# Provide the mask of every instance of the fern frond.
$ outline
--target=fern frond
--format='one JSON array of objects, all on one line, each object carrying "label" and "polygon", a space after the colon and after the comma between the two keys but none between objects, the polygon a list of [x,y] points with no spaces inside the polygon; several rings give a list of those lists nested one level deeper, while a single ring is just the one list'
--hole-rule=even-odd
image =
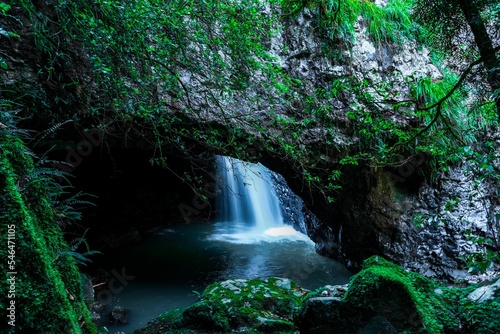
[{"label": "fern frond", "polygon": [[82,192],[78,192],[69,198],[65,200],[64,201],[65,204],[70,206],[77,205],[90,205],[95,206],[95,203],[85,200],[79,199],[83,196],[85,196],[97,198],[97,196],[90,194]]},{"label": "fern frond", "polygon": [[42,167],[38,167],[40,168],[37,168],[31,173],[25,177],[25,181],[28,182],[39,179],[47,180],[48,179],[62,178],[66,179],[68,177],[72,176],[71,174],[54,168]]},{"label": "fern frond", "polygon": [[87,256],[98,254],[102,253],[98,251],[91,251],[83,253],[84,254],[73,251],[62,251],[60,252],[59,252],[57,257],[56,260],[64,256],[71,256],[75,261],[78,265],[82,265],[86,266],[87,264],[92,262]]},{"label": "fern frond", "polygon": [[[68,244],[69,249],[64,251],[60,251],[56,257],[56,261],[63,256],[70,256],[74,259],[77,264],[81,265],[85,265],[90,262],[92,262],[88,257],[93,255],[102,254],[100,251],[94,250],[90,250],[89,245],[85,237],[89,229],[86,229],[82,236],[72,239]],[[78,252],[77,250],[82,245],[84,245],[84,252]]]},{"label": "fern frond", "polygon": [[7,128],[0,129],[0,135],[9,135],[18,137],[23,139],[27,139],[31,138],[31,134],[29,134],[35,131],[30,130],[14,128],[7,127]]},{"label": "fern frond", "polygon": [[[35,146],[41,141],[46,138],[50,135],[54,133],[65,125],[71,122],[73,122],[73,120],[65,120],[67,121],[60,122],[53,125],[49,128],[41,132],[34,138],[32,139],[35,140],[36,138],[36,143],[35,141],[34,146]],[[36,137],[38,137],[39,136],[38,140]]]},{"label": "fern frond", "polygon": [[30,156],[35,160],[39,159],[37,155],[32,151],[26,148],[24,148],[20,151],[25,155],[26,155]]}]

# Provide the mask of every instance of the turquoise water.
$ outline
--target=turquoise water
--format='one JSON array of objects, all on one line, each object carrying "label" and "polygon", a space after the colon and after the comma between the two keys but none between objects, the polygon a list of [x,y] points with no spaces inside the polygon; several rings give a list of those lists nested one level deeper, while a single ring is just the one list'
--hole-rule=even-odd
[{"label": "turquoise water", "polygon": [[[329,284],[346,284],[351,274],[340,263],[317,254],[313,243],[307,236],[296,231],[285,223],[282,206],[271,177],[272,172],[260,164],[254,164],[227,157],[217,156],[217,192],[216,199],[217,215],[215,224],[193,224],[170,226],[159,230],[139,243],[105,254],[100,265],[105,273],[115,273],[105,281],[110,282],[97,297],[107,303],[108,313],[115,304],[126,308],[129,315],[128,324],[108,324],[111,332],[120,331],[128,333],[145,326],[149,320],[172,308],[183,308],[193,303],[208,284],[218,281],[236,278],[244,279],[267,278],[274,276],[290,278],[304,288],[313,289]],[[302,203],[295,201],[300,204],[294,209],[297,214],[302,210]],[[115,292],[111,297],[109,291]]]},{"label": "turquoise water", "polygon": [[207,285],[213,282],[233,278],[265,278],[273,276],[290,278],[305,288],[314,289],[326,284],[342,284],[347,283],[351,274],[338,262],[318,255],[314,249],[314,245],[307,237],[288,228],[281,230],[257,230],[236,224],[220,222],[216,224],[194,224],[171,226],[158,230],[139,243],[108,252],[95,261],[102,272],[124,274],[123,283],[118,279],[113,282],[112,290],[105,284],[104,289],[116,291],[112,297],[107,293],[98,294],[106,305],[108,313],[114,305],[122,305],[129,313],[128,324],[106,324],[104,318],[101,323],[106,325],[111,332],[121,331],[128,334],[146,325],[148,321],[169,309],[188,306],[197,300],[197,294],[192,291],[202,292]]}]

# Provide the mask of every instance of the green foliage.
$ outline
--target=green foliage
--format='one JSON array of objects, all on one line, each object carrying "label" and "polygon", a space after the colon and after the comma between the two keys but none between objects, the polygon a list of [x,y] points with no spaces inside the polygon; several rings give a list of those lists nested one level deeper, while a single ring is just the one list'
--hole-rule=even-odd
[{"label": "green foliage", "polygon": [[[0,36],[7,38],[12,38],[16,39],[20,37],[19,35],[12,31],[8,31],[6,30],[2,27],[0,27]],[[12,6],[4,2],[0,2],[0,16],[11,16],[8,13]],[[2,70],[6,70],[9,68],[8,64],[5,59],[1,56],[0,57],[0,69]]]},{"label": "green foliage", "polygon": [[107,85],[110,107],[125,114],[137,116],[145,119],[158,113],[148,101],[154,100],[164,105],[184,100],[193,109],[189,88],[181,78],[181,71],[203,74],[196,79],[211,89],[218,89],[230,95],[243,90],[248,84],[251,72],[261,68],[261,61],[270,59],[262,44],[271,37],[272,17],[265,18],[260,14],[264,6],[259,0],[237,4],[231,1],[210,1],[201,3],[196,1],[171,1],[167,3],[157,0],[132,1],[125,6],[119,3],[99,0],[94,2],[80,1],[62,2],[58,9],[63,18],[61,24],[73,38],[82,42],[91,53],[90,57],[93,63],[95,79],[99,85]]},{"label": "green foliage", "polygon": [[[9,128],[0,130],[0,196],[0,215],[1,227],[6,230],[8,226],[15,226],[16,248],[15,266],[17,270],[16,283],[16,331],[22,332],[71,333],[95,333],[95,328],[91,321],[89,311],[81,298],[81,287],[80,274],[73,259],[67,258],[56,264],[57,252],[66,251],[67,246],[51,209],[50,201],[46,195],[52,187],[44,181],[45,173],[36,176],[32,155],[20,139],[12,135],[11,127],[16,125],[8,121]],[[9,272],[3,263],[1,268],[4,273]],[[3,124],[5,120],[2,113],[0,120]],[[7,236],[3,233],[5,242]]]},{"label": "green foliage", "polygon": [[[342,183],[340,171],[345,165],[402,166],[409,156],[422,151],[431,157],[429,163],[435,171],[460,159],[463,145],[474,146],[476,133],[493,125],[494,104],[481,100],[472,108],[464,108],[471,87],[455,91],[440,107],[434,106],[455,84],[458,77],[445,72],[442,81],[429,78],[404,78],[413,91],[412,100],[390,103],[393,77],[387,76],[383,82],[375,86],[370,80],[344,76],[323,83],[310,95],[302,98],[299,115],[283,116],[282,110],[291,110],[305,85],[287,72],[269,51],[269,44],[279,28],[276,6],[281,6],[285,15],[294,16],[307,7],[317,13],[319,27],[333,44],[342,48],[352,46],[357,21],[361,18],[371,39],[378,45],[399,44],[419,38],[424,43],[429,36],[411,18],[412,1],[392,0],[382,8],[369,1],[347,0],[274,0],[268,6],[259,0],[244,1],[136,0],[123,3],[100,0],[59,1],[50,17],[31,1],[21,0],[20,4],[32,29],[38,50],[45,56],[38,75],[41,82],[56,83],[68,96],[57,95],[48,106],[54,118],[71,114],[72,121],[97,121],[104,131],[112,124],[119,124],[123,137],[143,140],[155,148],[151,163],[169,168],[165,155],[166,150],[177,150],[191,157],[199,152],[200,146],[213,153],[231,155],[242,159],[257,160],[261,157],[255,151],[283,159],[312,191],[319,191],[330,203]],[[359,146],[337,158],[343,147],[336,134],[337,123],[332,122],[333,100],[345,102],[354,140]],[[297,143],[309,130],[320,128],[321,149],[314,153]],[[91,83],[65,74],[68,66],[77,68]],[[80,59],[71,53],[80,52],[88,62],[79,67]],[[75,114],[70,106],[77,101],[83,112]],[[329,52],[340,49],[329,43]],[[281,131],[267,131],[272,126]]]},{"label": "green foliage", "polygon": [[2,2],[0,4],[0,12],[2,15],[6,15],[6,13],[10,10],[11,6],[9,4]]},{"label": "green foliage", "polygon": [[500,308],[500,296],[496,296],[490,300],[480,303],[472,301],[466,298],[471,292],[480,287],[480,284],[476,285],[472,285],[466,288],[451,287],[443,290],[444,292],[444,299],[450,309],[456,316],[462,325],[461,328],[462,332],[467,333],[476,333],[480,334],[495,333],[500,325],[500,319],[497,315]]},{"label": "green foliage", "polygon": [[471,235],[468,239],[472,242],[480,246],[484,247],[482,251],[474,252],[465,255],[464,259],[469,270],[473,274],[477,274],[486,273],[493,263],[500,263],[500,254],[497,250],[496,243],[492,239],[488,238],[473,236]]},{"label": "green foliage", "polygon": [[[455,39],[456,36],[464,36],[470,34],[466,20],[459,6],[459,1],[427,0],[418,0],[413,2],[414,10],[413,19],[426,28],[426,36],[427,44],[435,49],[448,53],[450,57],[470,56],[470,50],[476,47],[472,43],[472,39],[460,38],[459,45]],[[473,0],[468,3],[481,8],[483,18],[491,22],[499,21],[498,12],[498,5],[497,1],[491,0]],[[491,32],[494,36],[496,30],[498,33],[498,26],[492,26]],[[453,49],[453,53],[448,52]]]},{"label": "green foliage", "polygon": [[[434,291],[440,288],[436,283],[418,274],[406,271],[402,268],[389,262],[378,256],[374,256],[366,260],[363,265],[363,270],[358,274],[352,277],[349,289],[343,298],[347,303],[356,305],[363,308],[369,308],[377,314],[385,311],[385,307],[393,307],[392,311],[404,312],[411,317],[413,321],[405,320],[404,325],[412,328],[410,332],[420,332],[441,333],[458,328],[458,322],[440,295]],[[412,310],[417,311],[417,317],[412,316]],[[380,304],[366,302],[375,300]]]},{"label": "green foliage", "polygon": [[[87,231],[84,232],[83,236],[75,238],[68,242],[68,250],[62,251],[58,253],[55,261],[57,262],[61,258],[65,256],[69,256],[73,258],[76,264],[86,266],[91,260],[87,257],[98,254],[102,254],[101,252],[94,250],[90,250],[89,245],[86,240],[85,235]],[[81,245],[85,246],[83,251],[77,251]]]},{"label": "green foliage", "polygon": [[181,333],[188,330],[198,330],[225,333],[235,331],[243,331],[251,333],[276,332],[291,333],[297,332],[292,317],[300,306],[307,291],[298,287],[295,283],[282,278],[270,278],[266,280],[232,280],[214,283],[208,286],[203,293],[200,301],[183,310],[177,309],[169,311],[161,315],[138,333],[153,333],[160,329]]},{"label": "green foliage", "polygon": [[[354,125],[354,131],[359,141],[359,151],[342,158],[341,163],[355,165],[362,161],[373,166],[390,166],[397,167],[404,164],[407,156],[417,153],[426,154],[431,173],[430,178],[432,182],[439,171],[446,171],[449,165],[456,163],[464,158],[464,147],[477,147],[478,139],[484,132],[498,126],[494,103],[490,100],[470,104],[477,92],[474,86],[456,86],[461,80],[456,74],[441,68],[443,76],[437,80],[426,77],[405,77],[411,92],[411,100],[393,101],[390,82],[385,82],[375,85],[365,79],[344,78],[345,84],[363,104],[354,105],[346,112]],[[435,54],[434,61],[439,68],[442,59]],[[420,126],[409,126],[415,124],[423,124]]]},{"label": "green foliage", "polygon": [[333,0],[282,0],[281,3],[285,14],[292,16],[296,15],[306,7],[315,9],[318,13],[320,26],[325,32],[327,37],[332,41],[341,41],[349,45],[354,42],[355,24],[360,16],[366,21],[368,34],[373,41],[378,44],[385,42],[400,44],[408,39],[412,39],[418,31],[418,27],[410,18],[412,2],[407,0],[391,0],[386,7],[380,7],[370,1],[348,0],[343,1]]},{"label": "green foliage", "polygon": [[500,31],[500,19],[497,13],[498,6],[497,1],[485,0],[454,1],[432,0],[418,0],[415,5],[416,18],[426,27],[429,32],[428,40],[437,49],[443,51],[454,50],[450,57],[459,62],[466,62],[477,65],[481,64],[485,71],[476,75],[474,86],[483,88],[480,97],[492,93],[493,97],[488,97],[495,102],[497,117],[500,116],[500,100],[495,93],[500,87],[500,61],[499,48],[495,46],[496,37]]}]

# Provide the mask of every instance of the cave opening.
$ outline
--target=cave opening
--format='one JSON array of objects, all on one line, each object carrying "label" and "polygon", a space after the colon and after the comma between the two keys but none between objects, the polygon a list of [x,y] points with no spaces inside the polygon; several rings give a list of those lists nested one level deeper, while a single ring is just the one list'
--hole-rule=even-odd
[{"label": "cave opening", "polygon": [[[97,323],[127,333],[144,326],[155,316],[172,308],[186,307],[197,300],[197,293],[213,282],[234,278],[247,279],[278,277],[290,278],[303,287],[313,289],[323,285],[347,283],[351,274],[343,265],[331,259],[318,255],[314,244],[305,234],[304,204],[288,187],[284,178],[263,166],[226,157],[203,156],[196,164],[203,167],[200,186],[194,189],[175,176],[192,169],[191,162],[174,156],[167,157],[170,171],[148,162],[149,151],[130,149],[113,149],[112,154],[87,156],[74,171],[76,188],[93,195],[96,206],[86,208],[81,225],[89,228],[88,236],[91,247],[104,253],[93,257],[86,274],[96,288],[94,299],[101,304],[96,311]],[[109,314],[116,306],[123,307],[127,315],[126,323],[110,322]]]}]

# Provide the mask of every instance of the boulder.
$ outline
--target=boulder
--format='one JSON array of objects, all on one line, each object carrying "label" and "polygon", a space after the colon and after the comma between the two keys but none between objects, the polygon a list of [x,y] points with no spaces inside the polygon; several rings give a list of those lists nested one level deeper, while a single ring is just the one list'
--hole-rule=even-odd
[{"label": "boulder", "polygon": [[200,301],[183,310],[172,310],[162,315],[143,329],[135,332],[139,334],[163,333],[167,330],[187,329],[192,333],[233,332],[252,332],[256,333],[271,332],[296,332],[296,326],[293,321],[294,314],[300,309],[303,299],[309,291],[298,287],[293,281],[283,278],[270,278],[265,280],[228,280],[209,285],[202,294]]},{"label": "boulder", "polygon": [[494,283],[490,285],[483,286],[478,288],[469,294],[467,297],[469,300],[475,303],[479,303],[479,304],[484,302],[493,300],[495,297],[499,297],[500,295],[500,279]]},{"label": "boulder", "polygon": [[[489,286],[477,287],[448,287],[389,262],[375,255],[364,262],[362,271],[353,276],[349,285],[324,286],[312,292],[299,288],[293,281],[281,278],[271,278],[267,280],[230,280],[212,284],[205,289],[200,301],[185,309],[174,309],[165,313],[133,334],[193,333],[286,333],[317,334],[329,333],[344,334],[445,333],[471,333],[486,334],[497,333],[500,326],[498,314],[500,309],[499,280]],[[478,303],[478,296],[493,296]]]},{"label": "boulder", "polygon": [[372,318],[371,318],[363,329],[363,333],[366,334],[398,334],[398,332],[386,318],[380,316],[376,316]]},{"label": "boulder", "polygon": [[112,311],[110,315],[111,317],[111,321],[116,322],[123,323],[127,323],[128,321],[128,315],[125,309],[121,306],[115,306]]},{"label": "boulder", "polygon": [[459,327],[457,321],[442,299],[442,293],[436,293],[439,289],[436,283],[418,274],[410,272],[379,257],[375,256],[365,261],[361,272],[353,277],[347,291],[342,297],[320,297],[332,289],[321,288],[317,290],[317,295],[305,300],[302,308],[295,320],[301,333],[324,333],[328,332],[343,333],[396,333],[404,331],[413,332],[422,332],[426,330],[436,333]]}]

